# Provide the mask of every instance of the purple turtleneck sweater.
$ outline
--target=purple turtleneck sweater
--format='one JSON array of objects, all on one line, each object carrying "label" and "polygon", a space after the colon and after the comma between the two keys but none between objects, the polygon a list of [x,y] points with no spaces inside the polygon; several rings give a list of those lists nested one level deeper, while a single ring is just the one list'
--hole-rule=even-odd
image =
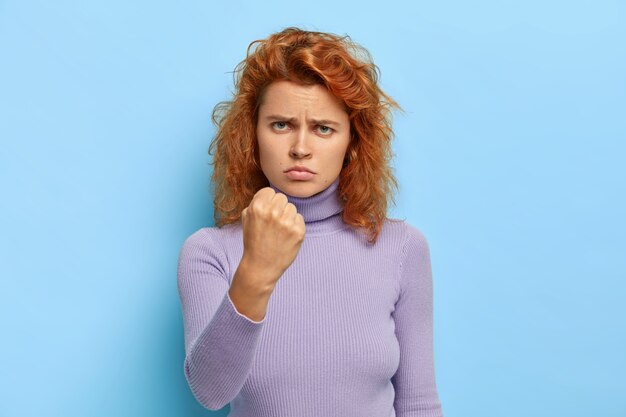
[{"label": "purple turtleneck sweater", "polygon": [[[262,321],[255,321],[237,311],[227,291],[243,254],[242,223],[200,228],[187,238],[181,248],[178,265],[178,289],[183,313],[185,345],[184,375],[194,396],[206,409],[218,410],[230,403],[229,417],[443,417],[435,381],[433,346],[433,289],[429,247],[425,236],[416,228],[401,220],[387,218],[376,243],[367,244],[365,235],[341,220],[343,205],[338,196],[337,178],[328,188],[308,198],[286,196],[305,219],[306,233],[298,255],[276,284]],[[271,184],[274,191],[283,192]]]}]

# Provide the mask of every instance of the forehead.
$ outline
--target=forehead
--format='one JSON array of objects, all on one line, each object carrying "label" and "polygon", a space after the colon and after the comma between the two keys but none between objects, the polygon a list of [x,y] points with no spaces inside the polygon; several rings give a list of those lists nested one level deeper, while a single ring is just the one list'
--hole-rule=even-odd
[{"label": "forehead", "polygon": [[293,110],[295,108],[306,109],[312,109],[334,111],[345,111],[345,107],[342,101],[335,96],[324,86],[320,84],[307,85],[286,80],[275,81],[268,85],[263,93],[260,105],[260,110],[285,111]]}]

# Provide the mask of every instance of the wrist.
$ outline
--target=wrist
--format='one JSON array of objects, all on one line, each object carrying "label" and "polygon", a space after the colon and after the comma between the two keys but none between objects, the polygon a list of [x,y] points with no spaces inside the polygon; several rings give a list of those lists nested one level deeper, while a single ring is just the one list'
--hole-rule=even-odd
[{"label": "wrist", "polygon": [[233,284],[240,285],[246,292],[260,296],[269,296],[273,291],[277,280],[274,272],[268,271],[260,267],[248,258],[244,254],[237,269],[233,278]]}]

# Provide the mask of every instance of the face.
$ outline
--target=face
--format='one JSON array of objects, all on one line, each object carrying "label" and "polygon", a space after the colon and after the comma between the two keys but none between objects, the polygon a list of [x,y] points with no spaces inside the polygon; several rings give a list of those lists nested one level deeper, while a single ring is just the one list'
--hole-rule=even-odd
[{"label": "face", "polygon": [[[348,115],[341,102],[322,85],[303,85],[290,81],[280,80],[270,84],[266,89],[258,110],[258,120],[256,129],[261,169],[270,182],[282,191],[295,197],[309,197],[326,189],[339,175],[350,139],[350,123]],[[312,173],[287,171],[295,165],[309,169]]]}]

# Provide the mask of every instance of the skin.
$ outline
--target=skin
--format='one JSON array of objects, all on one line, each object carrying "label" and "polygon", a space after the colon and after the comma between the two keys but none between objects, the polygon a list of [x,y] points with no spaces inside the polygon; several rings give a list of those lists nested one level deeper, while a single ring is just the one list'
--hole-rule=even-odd
[{"label": "skin", "polygon": [[[260,166],[268,180],[282,191],[295,197],[309,197],[323,191],[339,176],[350,139],[350,120],[342,102],[331,93],[322,85],[304,85],[292,81],[280,80],[272,83],[266,88],[259,107],[256,131],[259,148]],[[287,177],[284,171],[295,165],[302,165],[316,173],[310,180],[294,180]]]}]

